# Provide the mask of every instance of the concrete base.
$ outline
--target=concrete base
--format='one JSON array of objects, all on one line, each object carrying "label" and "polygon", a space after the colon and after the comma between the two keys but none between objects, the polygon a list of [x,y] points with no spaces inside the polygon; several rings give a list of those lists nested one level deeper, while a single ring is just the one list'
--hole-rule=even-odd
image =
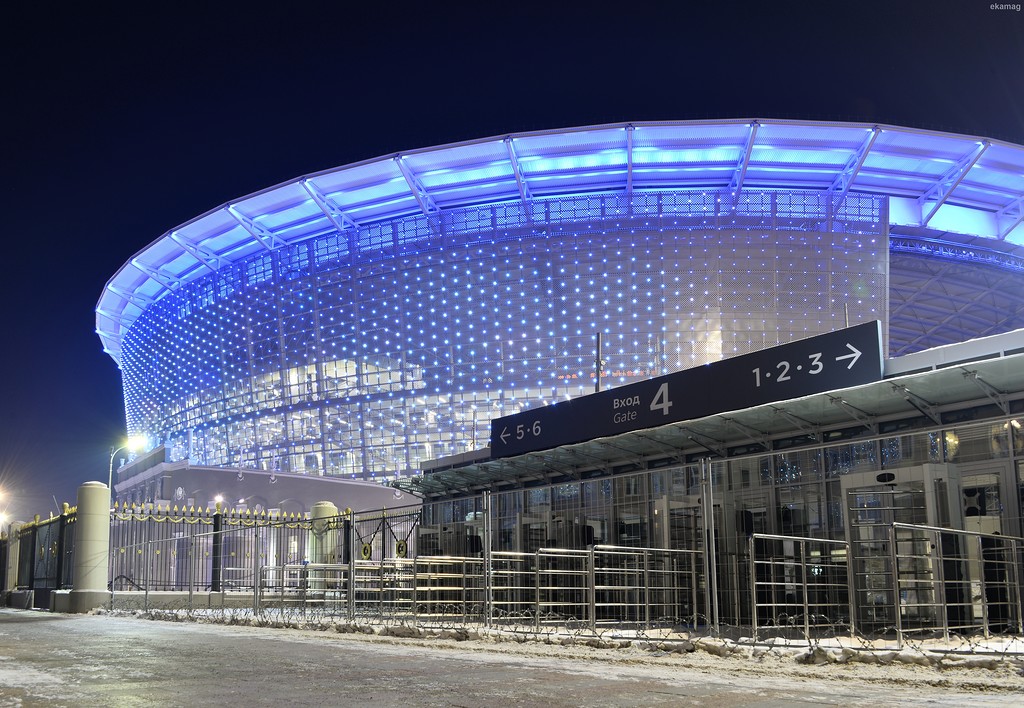
[{"label": "concrete base", "polygon": [[161,591],[148,593],[135,591],[120,591],[115,593],[105,606],[117,610],[168,609],[210,609],[229,608],[252,609],[254,605],[254,598],[252,592],[193,592],[190,597],[189,592]]},{"label": "concrete base", "polygon": [[27,610],[33,608],[34,598],[34,590],[12,590],[7,597],[8,607]]},{"label": "concrete base", "polygon": [[50,610],[54,612],[82,614],[94,609],[109,607],[111,594],[109,591],[65,590],[51,592],[50,603]]}]

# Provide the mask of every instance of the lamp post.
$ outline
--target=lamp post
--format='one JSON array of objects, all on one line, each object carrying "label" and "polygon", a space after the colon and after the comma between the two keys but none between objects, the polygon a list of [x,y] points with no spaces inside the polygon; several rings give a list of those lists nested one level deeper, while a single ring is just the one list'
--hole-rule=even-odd
[{"label": "lamp post", "polygon": [[111,450],[109,463],[108,488],[113,497],[113,465],[115,457],[119,451],[128,449],[131,452],[141,448],[145,443],[147,439],[137,436],[130,438],[123,446]]}]

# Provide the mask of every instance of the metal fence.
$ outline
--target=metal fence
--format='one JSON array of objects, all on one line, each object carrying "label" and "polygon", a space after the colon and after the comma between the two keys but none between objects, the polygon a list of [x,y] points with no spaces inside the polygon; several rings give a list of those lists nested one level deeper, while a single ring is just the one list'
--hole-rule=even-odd
[{"label": "metal fence", "polygon": [[1022,539],[999,535],[899,523],[893,523],[889,530],[889,548],[891,555],[887,569],[892,588],[893,620],[901,642],[908,636],[941,634],[947,641],[951,634],[982,634],[986,637],[993,633],[1023,633],[1020,583]]},{"label": "metal fence", "polygon": [[114,509],[111,518],[110,589],[114,592],[218,592],[232,590],[253,591],[257,585],[257,569],[264,565],[282,565],[299,561],[306,557],[310,520],[291,515],[271,515],[232,511],[131,506]]},{"label": "metal fence", "polygon": [[[743,599],[750,619],[730,629],[753,632],[755,641],[779,638],[811,642],[826,637],[893,638],[900,646],[914,638],[1022,633],[1022,538],[897,523],[879,529],[878,538],[863,542],[752,533],[731,566],[717,561],[712,543],[691,550],[598,545],[581,548],[542,548],[530,553],[492,550],[486,521],[480,535],[459,539],[459,555],[437,555],[436,544],[420,540],[420,510],[373,511],[317,519],[245,513],[132,507],[115,510],[111,518],[111,588],[115,605],[131,594],[150,607],[150,593],[178,594],[180,608],[227,606],[227,599],[259,616],[288,613],[390,623],[471,624],[539,630],[570,626],[589,630],[670,628],[708,633],[726,632],[717,622],[716,593],[729,586]],[[72,523],[37,525],[33,542],[20,544],[22,572],[50,578],[49,562],[70,556],[63,550],[48,551],[59,538],[47,535]]]},{"label": "metal fence", "polygon": [[851,567],[849,561],[849,543],[841,541],[756,533],[749,538],[750,575],[753,579],[752,610],[754,639],[770,637],[799,637],[807,641],[824,633],[847,632],[852,635],[857,630],[854,621]]},{"label": "metal fence", "polygon": [[290,609],[340,616],[346,619],[410,620],[427,623],[455,620],[492,626],[506,624],[543,626],[572,624],[591,627],[606,626],[649,628],[658,626],[691,627],[697,626],[701,561],[697,551],[595,546],[587,550],[541,549],[531,554],[493,552],[488,561],[481,557],[423,556],[410,559],[356,560],[348,564],[289,564],[279,567],[261,567],[256,612]]},{"label": "metal fence", "polygon": [[[0,574],[4,584],[0,587],[31,591],[31,606],[40,609],[48,609],[53,591],[71,588],[73,583],[74,539],[76,524],[76,509],[65,504],[61,514],[42,521],[37,515],[35,520],[21,526],[10,536],[0,541],[2,548],[3,569]],[[6,577],[9,555],[17,553],[13,577]]]}]

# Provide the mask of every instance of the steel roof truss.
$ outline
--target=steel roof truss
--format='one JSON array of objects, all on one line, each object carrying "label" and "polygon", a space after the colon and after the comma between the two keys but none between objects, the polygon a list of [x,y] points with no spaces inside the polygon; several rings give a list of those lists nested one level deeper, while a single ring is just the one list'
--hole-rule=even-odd
[{"label": "steel roof truss", "polygon": [[397,155],[393,160],[401,172],[421,209],[427,217],[435,217],[439,215],[440,210],[428,192],[416,176],[405,163],[401,155]]},{"label": "steel roof truss", "polygon": [[757,133],[760,125],[758,121],[753,121],[749,126],[749,131],[748,136],[740,157],[735,168],[727,190],[727,195],[729,199],[729,204],[732,209],[737,205],[744,181],[753,147],[755,143]]},{"label": "steel roof truss", "polygon": [[633,143],[635,127],[631,124],[625,126],[626,134],[626,196],[631,198],[633,189]]},{"label": "steel roof truss", "polygon": [[112,284],[108,284],[107,290],[124,299],[134,305],[142,309],[146,308],[154,302],[153,298],[144,297],[136,292],[132,292]]},{"label": "steel roof truss", "polygon": [[[1017,200],[1005,208],[996,213],[996,222],[999,229],[998,238],[1003,241],[1018,226],[1024,221],[1024,198],[1018,198]],[[1009,221],[1001,223],[1005,219]]]},{"label": "steel roof truss", "polygon": [[127,329],[124,324],[124,319],[121,313],[111,311],[97,308],[96,313],[102,316],[110,319],[117,323],[120,328]]},{"label": "steel roof truss", "polygon": [[341,233],[359,230],[359,226],[352,218],[338,208],[311,180],[307,179],[302,181],[302,185],[307,192],[320,209]]},{"label": "steel roof truss", "polygon": [[137,258],[133,258],[130,262],[136,268],[153,280],[168,290],[174,290],[182,283],[179,279],[161,270],[154,268],[143,263]]},{"label": "steel roof truss", "polygon": [[997,389],[980,377],[978,371],[964,369],[964,378],[970,380],[982,390],[988,398],[994,402],[1002,411],[1005,414],[1009,415],[1010,411],[1006,393]]},{"label": "steel roof truss", "polygon": [[[922,212],[921,226],[927,226],[931,219],[989,147],[990,143],[983,140],[972,152],[962,158],[917,200]],[[929,202],[932,202],[926,214],[925,209]]]},{"label": "steel roof truss", "polygon": [[169,238],[179,245],[191,255],[212,271],[217,272],[223,264],[223,260],[211,251],[198,245],[189,242],[176,232],[169,232]]},{"label": "steel roof truss", "polygon": [[863,165],[881,130],[877,125],[870,132],[869,136],[857,151],[852,155],[843,169],[836,177],[829,189],[833,196],[832,201],[833,207],[838,207],[845,198]]},{"label": "steel roof truss", "polygon": [[527,204],[533,199],[524,176],[516,153],[514,148],[513,139],[507,136],[503,141],[507,151],[513,172],[522,201]]},{"label": "steel roof truss", "polygon": [[287,243],[278,237],[268,229],[257,223],[251,218],[243,214],[230,204],[226,210],[248,233],[268,250],[272,251],[285,245]]}]

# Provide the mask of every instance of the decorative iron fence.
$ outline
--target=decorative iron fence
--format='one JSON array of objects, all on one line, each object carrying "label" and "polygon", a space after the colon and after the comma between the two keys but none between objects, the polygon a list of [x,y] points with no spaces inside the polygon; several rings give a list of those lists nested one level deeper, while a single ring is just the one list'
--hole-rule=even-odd
[{"label": "decorative iron fence", "polygon": [[299,516],[203,509],[184,509],[148,506],[128,506],[113,509],[111,517],[110,589],[114,592],[122,591],[200,591],[253,590],[256,586],[257,568],[263,565],[280,565],[299,561],[306,557],[310,521]]},{"label": "decorative iron fence", "polygon": [[[30,592],[31,606],[38,609],[49,609],[51,595],[54,591],[71,588],[73,583],[74,545],[74,535],[77,509],[65,504],[61,514],[42,520],[37,516],[34,520],[19,527],[10,535],[0,540],[0,556],[3,565],[0,573],[1,587]],[[10,566],[9,559],[16,552],[16,565]],[[13,570],[12,577],[7,577],[9,565]]]}]

